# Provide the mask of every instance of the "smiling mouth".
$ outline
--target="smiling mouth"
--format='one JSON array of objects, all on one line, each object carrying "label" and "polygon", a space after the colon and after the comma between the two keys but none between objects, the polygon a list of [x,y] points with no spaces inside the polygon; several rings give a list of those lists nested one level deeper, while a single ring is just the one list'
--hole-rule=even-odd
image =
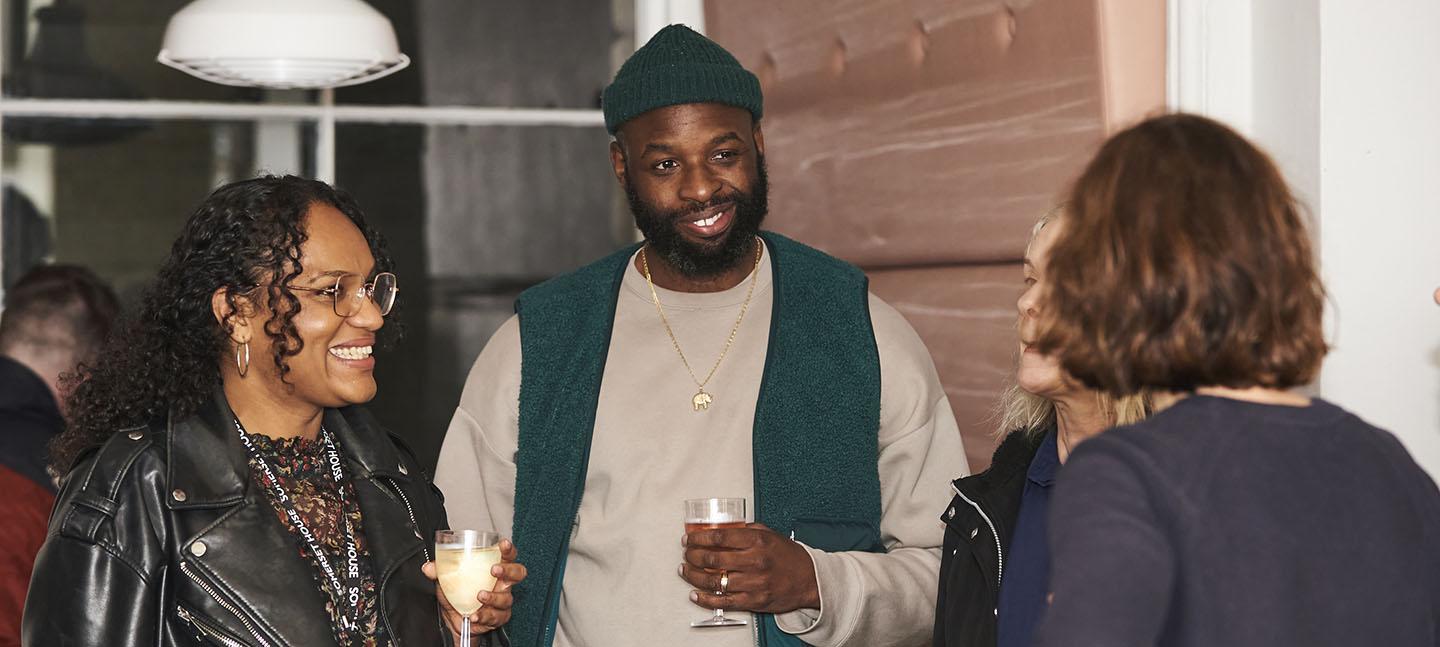
[{"label": "smiling mouth", "polygon": [[720,218],[723,214],[724,210],[722,209],[710,217],[692,221],[696,226],[705,227],[713,226]]},{"label": "smiling mouth", "polygon": [[334,356],[341,359],[355,361],[367,359],[371,357],[373,352],[373,346],[369,345],[363,346],[339,346],[330,348],[329,353]]},{"label": "smiling mouth", "polygon": [[698,218],[690,218],[681,222],[681,227],[688,230],[702,238],[711,238],[721,235],[728,230],[734,219],[735,206],[733,202],[728,202],[700,213]]}]

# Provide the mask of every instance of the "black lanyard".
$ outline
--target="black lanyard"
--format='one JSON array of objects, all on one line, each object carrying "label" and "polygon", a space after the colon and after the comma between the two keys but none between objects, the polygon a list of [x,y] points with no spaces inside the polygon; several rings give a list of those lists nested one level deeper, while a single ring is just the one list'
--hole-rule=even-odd
[{"label": "black lanyard", "polygon": [[340,575],[332,565],[314,532],[310,529],[296,509],[293,502],[268,463],[252,443],[237,417],[234,423],[244,445],[259,465],[272,487],[274,498],[295,528],[295,532],[306,544],[332,588],[349,607],[349,613],[341,613],[342,627],[352,631],[359,629],[361,586],[358,549],[351,519],[346,510],[345,485],[342,459],[328,430],[321,428],[321,437],[325,445],[325,452],[331,475],[335,482],[340,500],[340,515],[344,522],[345,542],[345,584],[341,582]]}]

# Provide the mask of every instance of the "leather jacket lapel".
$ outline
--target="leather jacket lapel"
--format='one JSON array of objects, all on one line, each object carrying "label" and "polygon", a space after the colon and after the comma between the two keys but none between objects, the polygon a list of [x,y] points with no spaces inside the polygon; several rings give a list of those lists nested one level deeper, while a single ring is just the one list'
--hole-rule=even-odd
[{"label": "leather jacket lapel", "polygon": [[172,489],[168,502],[171,509],[201,508],[239,503],[244,497],[248,484],[249,469],[246,455],[233,426],[234,415],[218,388],[215,397],[192,416],[182,420],[170,416],[167,440],[168,483]]},{"label": "leather jacket lapel", "polygon": [[414,601],[435,597],[435,585],[420,572],[421,565],[432,558],[433,533],[439,521],[430,517],[428,503],[433,496],[412,456],[404,459],[389,436],[363,408],[349,407],[326,412],[326,427],[334,433],[347,457],[363,517],[370,557],[383,612],[381,620],[389,625],[391,636],[433,635],[438,643],[440,639],[433,614]]},{"label": "leather jacket lapel", "polygon": [[215,591],[229,603],[243,609],[248,621],[261,626],[263,632],[280,644],[297,645],[326,644],[335,641],[325,610],[326,600],[314,580],[313,568],[299,553],[296,543],[279,523],[272,508],[260,492],[254,491],[246,500],[219,514],[218,518],[206,523],[209,511],[201,510],[177,516],[177,531],[190,531],[197,522],[205,524],[189,538],[181,535],[178,557],[185,565],[186,575]]},{"label": "leather jacket lapel", "polygon": [[378,593],[383,607],[384,621],[390,624],[393,635],[412,635],[434,620],[433,614],[412,614],[417,607],[414,601],[435,597],[434,584],[424,577],[420,570],[430,548],[415,529],[396,490],[401,484],[389,484],[381,477],[355,481],[355,486],[366,528],[387,529],[383,532],[367,532],[366,537]]},{"label": "leather jacket lapel", "polygon": [[388,434],[366,409],[358,407],[348,407],[341,409],[329,409],[324,412],[324,425],[335,435],[357,476],[363,478],[372,474],[409,480],[410,467],[404,466]]}]

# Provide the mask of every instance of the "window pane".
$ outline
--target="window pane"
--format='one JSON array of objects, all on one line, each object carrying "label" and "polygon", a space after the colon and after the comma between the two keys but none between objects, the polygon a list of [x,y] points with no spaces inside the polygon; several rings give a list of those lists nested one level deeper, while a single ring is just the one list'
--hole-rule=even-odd
[{"label": "window pane", "polygon": [[523,2],[457,2],[453,0],[371,0],[371,4],[392,20],[403,51],[413,59],[410,68],[372,83],[336,90],[337,102],[344,103],[591,109],[599,108],[599,92],[609,81],[615,66],[632,50],[630,14],[617,15],[611,5],[625,4],[602,1],[530,0]]},{"label": "window pane", "polygon": [[337,130],[337,184],[354,195],[372,224],[386,236],[400,285],[399,318],[406,328],[402,347],[378,354],[377,375],[381,389],[371,408],[390,428],[403,435],[424,461],[433,462],[458,399],[465,376],[489,336],[513,312],[513,300],[521,289],[599,258],[635,238],[632,221],[614,179],[608,159],[608,137],[602,128],[528,127],[448,127],[341,125]]},{"label": "window pane", "polygon": [[4,279],[7,286],[33,263],[48,259],[90,266],[127,298],[151,279],[186,217],[212,188],[221,183],[250,176],[260,167],[281,171],[314,172],[304,153],[311,129],[297,122],[198,122],[192,121],[120,122],[98,120],[7,118],[0,122],[5,131],[3,152],[4,200]]}]

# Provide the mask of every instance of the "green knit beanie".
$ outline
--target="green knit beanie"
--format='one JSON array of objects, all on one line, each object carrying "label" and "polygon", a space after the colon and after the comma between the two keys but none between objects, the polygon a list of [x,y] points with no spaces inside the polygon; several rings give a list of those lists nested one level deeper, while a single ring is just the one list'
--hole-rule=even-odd
[{"label": "green knit beanie", "polygon": [[613,81],[603,92],[602,103],[607,131],[612,135],[626,122],[650,110],[671,105],[714,102],[747,109],[758,122],[762,114],[763,102],[758,78],[742,67],[732,54],[714,42],[684,25],[674,24],[663,28],[623,64]]}]

